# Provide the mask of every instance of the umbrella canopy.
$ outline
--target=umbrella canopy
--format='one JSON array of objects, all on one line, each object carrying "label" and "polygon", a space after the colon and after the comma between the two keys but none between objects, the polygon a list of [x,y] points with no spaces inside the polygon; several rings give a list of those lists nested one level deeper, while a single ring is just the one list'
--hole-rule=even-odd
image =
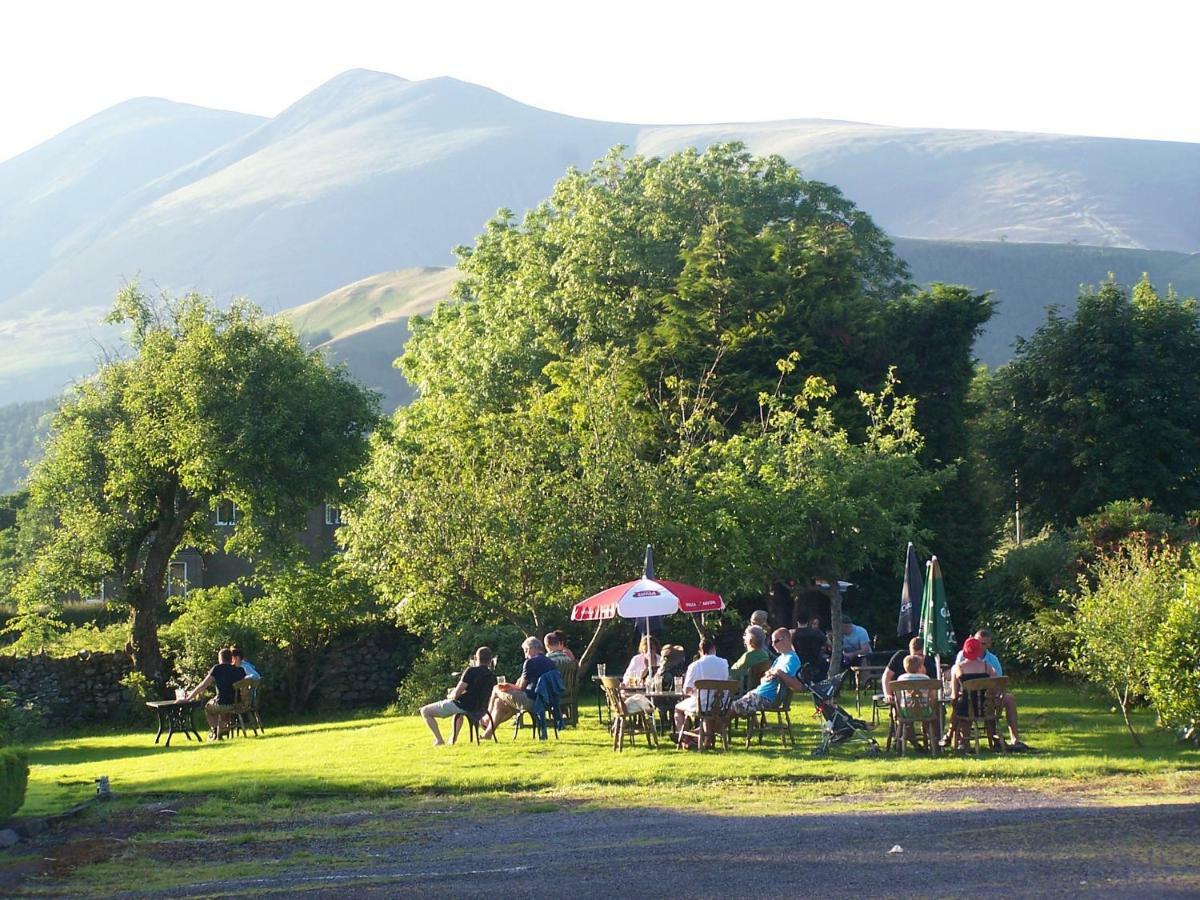
[{"label": "umbrella canopy", "polygon": [[920,634],[924,640],[926,654],[937,656],[953,653],[955,646],[955,638],[951,622],[941,570],[936,555],[928,562],[922,601]]},{"label": "umbrella canopy", "polygon": [[647,545],[643,576],[641,579],[614,586],[592,596],[574,606],[571,615],[572,621],[587,621],[609,619],[619,616],[624,618],[643,619],[671,614],[676,612],[697,613],[718,611],[725,608],[721,596],[686,584],[654,578],[652,548]]},{"label": "umbrella canopy", "polygon": [[723,600],[719,595],[688,585],[671,581],[643,578],[603,590],[575,605],[570,618],[575,621],[609,619],[618,616],[625,618],[642,618],[667,615],[677,612],[696,613],[718,611],[724,608]]},{"label": "umbrella canopy", "polygon": [[908,542],[896,636],[903,637],[914,634],[918,631],[917,604],[923,596],[924,587],[921,575],[921,567],[913,544]]}]

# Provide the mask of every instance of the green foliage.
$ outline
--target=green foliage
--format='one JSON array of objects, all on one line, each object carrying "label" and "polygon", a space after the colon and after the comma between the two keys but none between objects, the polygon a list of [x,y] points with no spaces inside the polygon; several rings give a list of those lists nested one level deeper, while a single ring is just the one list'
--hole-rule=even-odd
[{"label": "green foliage", "polygon": [[29,770],[27,753],[13,748],[0,748],[0,822],[7,820],[20,809],[24,802],[28,782]]},{"label": "green foliage", "polygon": [[44,721],[39,711],[31,701],[22,700],[12,688],[4,686],[0,688],[0,745],[26,742],[43,732]]},{"label": "green foliage", "polygon": [[1183,572],[1183,590],[1170,599],[1161,625],[1153,639],[1148,682],[1149,695],[1161,723],[1196,743],[1200,743],[1200,572],[1196,567],[1196,558],[1194,550],[1189,565]]},{"label": "green foliage", "polygon": [[1130,706],[1149,696],[1151,668],[1157,641],[1167,611],[1182,591],[1179,554],[1171,550],[1152,551],[1136,544],[1126,547],[1124,552],[1102,558],[1092,573],[1095,583],[1081,575],[1079,593],[1074,602],[1070,626],[1074,634],[1071,669],[1104,690],[1117,701],[1136,744],[1140,742],[1129,721]]},{"label": "green foliage", "polygon": [[496,656],[497,671],[515,680],[524,657],[519,647],[525,636],[521,630],[510,625],[485,626],[472,624],[442,631],[426,643],[399,687],[397,694],[397,710],[402,713],[414,713],[424,704],[444,698],[448,689],[455,685],[451,673],[463,671],[475,650],[481,646],[489,646]]},{"label": "green foliage", "polygon": [[192,686],[199,682],[216,662],[215,655],[220,648],[238,644],[249,654],[254,650],[253,633],[241,623],[240,616],[245,607],[241,589],[234,585],[212,588],[194,588],[182,596],[170,598],[169,605],[176,618],[161,630],[163,647],[173,660],[177,680],[181,686]]},{"label": "green foliage", "polygon": [[[887,370],[883,329],[920,319],[916,309],[885,316],[886,305],[907,289],[903,268],[869,219],[827,185],[805,181],[779,158],[757,159],[732,144],[660,159],[624,158],[616,150],[587,173],[570,172],[521,224],[502,214],[460,259],[459,303],[413,321],[414,334],[399,365],[421,394],[375,442],[365,500],[348,525],[349,556],[411,629],[434,634],[460,621],[507,622],[531,634],[588,593],[637,573],[644,544],[653,543],[662,576],[696,581],[727,593],[760,593],[773,577],[846,571],[876,560],[915,533],[921,500],[939,483],[922,470],[913,409]],[[953,332],[948,354],[966,353],[987,301],[947,289],[931,301]],[[963,367],[948,359],[939,370],[938,391]],[[915,337],[908,345],[914,370],[924,351]],[[875,391],[854,402],[858,387]]]},{"label": "green foliage", "polygon": [[138,669],[158,681],[163,675],[156,616],[163,598],[169,561],[182,544],[211,549],[215,541],[212,512],[222,499],[234,500],[242,513],[225,549],[246,554],[283,540],[293,524],[316,503],[341,499],[347,492],[342,480],[367,458],[366,433],[376,421],[375,401],[340,370],[330,370],[319,355],[304,351],[291,328],[239,300],[224,312],[197,295],[151,302],[133,285],[119,293],[110,321],[129,324],[135,356],[109,363],[65,400],[55,416],[49,445],[30,482],[31,507],[39,513],[33,536],[38,548],[17,589],[23,615],[51,614],[69,593],[87,596],[104,577],[118,583],[120,599],[133,608],[131,644]]},{"label": "green foliage", "polygon": [[1021,513],[1036,527],[1048,523],[1065,527],[1109,502],[1132,497],[1147,497],[1162,512],[1178,516],[1200,506],[1200,447],[1194,439],[1200,424],[1200,331],[1195,301],[1157,293],[1146,278],[1129,291],[1109,280],[1097,290],[1083,290],[1073,317],[1063,318],[1052,308],[1046,322],[1029,341],[1019,341],[1013,361],[995,372],[986,389],[988,413],[981,419],[981,438],[999,481],[1018,479]]},{"label": "green foliage", "polygon": [[306,706],[319,679],[318,663],[321,655],[338,636],[373,618],[377,611],[377,601],[366,583],[347,570],[340,556],[333,556],[315,565],[298,560],[256,577],[262,593],[235,613],[236,622],[279,650],[285,663],[289,704],[294,711]]},{"label": "green foliage", "polygon": [[156,699],[160,696],[154,683],[140,672],[133,670],[120,680],[120,684],[127,692],[131,706],[139,710],[146,701]]}]

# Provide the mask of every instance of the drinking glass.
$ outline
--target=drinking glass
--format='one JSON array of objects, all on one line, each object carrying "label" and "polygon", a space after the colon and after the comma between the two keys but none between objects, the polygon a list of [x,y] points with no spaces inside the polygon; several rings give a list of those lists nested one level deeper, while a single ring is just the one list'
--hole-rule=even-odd
[{"label": "drinking glass", "polygon": [[597,673],[599,677],[606,677],[607,673],[607,665],[604,663],[598,663],[597,666]]},{"label": "drinking glass", "polygon": [[681,694],[683,690],[684,677],[674,677],[674,689],[675,693]]},{"label": "drinking glass", "polygon": [[499,685],[503,685],[507,684],[507,680],[505,676],[499,675],[497,678],[497,682]]}]

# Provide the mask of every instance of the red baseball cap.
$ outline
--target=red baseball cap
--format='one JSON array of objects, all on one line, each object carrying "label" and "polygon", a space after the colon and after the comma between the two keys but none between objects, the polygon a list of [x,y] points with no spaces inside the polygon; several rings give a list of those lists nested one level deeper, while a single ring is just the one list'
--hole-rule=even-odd
[{"label": "red baseball cap", "polygon": [[963,647],[963,654],[966,659],[971,660],[977,660],[982,658],[984,654],[983,648],[981,643],[976,637],[970,637],[965,640]]}]

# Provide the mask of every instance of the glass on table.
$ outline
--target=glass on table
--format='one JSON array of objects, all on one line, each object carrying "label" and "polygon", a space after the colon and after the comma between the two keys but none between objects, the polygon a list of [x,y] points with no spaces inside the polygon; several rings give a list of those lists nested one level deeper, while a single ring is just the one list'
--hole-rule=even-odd
[{"label": "glass on table", "polygon": [[674,692],[678,694],[682,694],[683,692],[684,678],[678,676],[673,679]]},{"label": "glass on table", "polygon": [[597,672],[598,676],[602,678],[607,676],[607,665],[604,663],[597,663]]},{"label": "glass on table", "polygon": [[499,675],[497,678],[497,682],[499,685],[503,685],[507,684],[507,680],[505,676]]}]

